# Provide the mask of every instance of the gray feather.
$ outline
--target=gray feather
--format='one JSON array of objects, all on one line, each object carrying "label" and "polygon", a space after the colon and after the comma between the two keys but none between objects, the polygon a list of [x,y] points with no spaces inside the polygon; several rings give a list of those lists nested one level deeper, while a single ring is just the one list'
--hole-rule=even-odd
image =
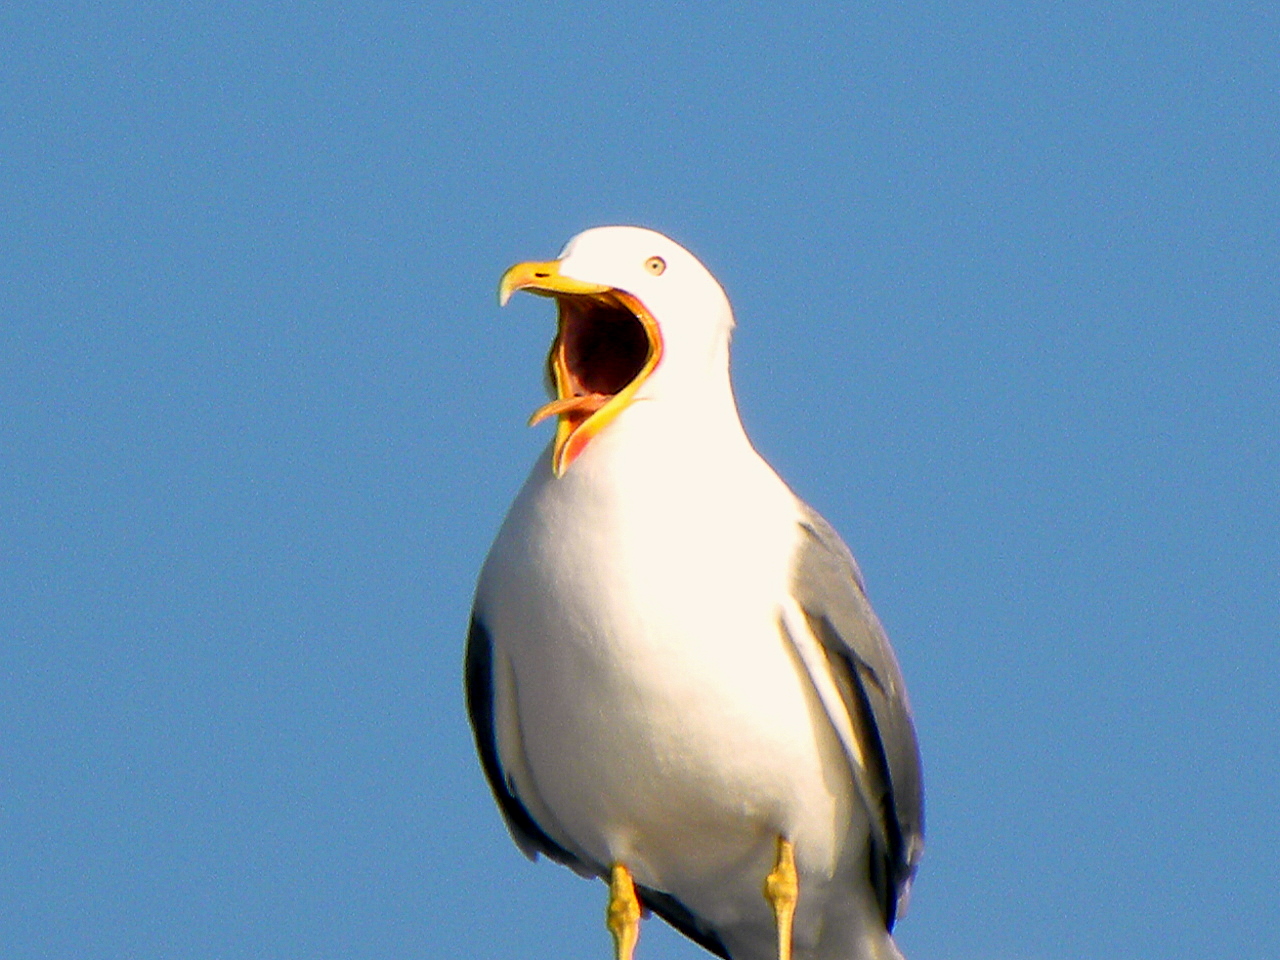
[{"label": "gray feather", "polygon": [[553,840],[535,820],[517,794],[515,787],[504,768],[499,754],[495,718],[492,638],[478,615],[473,614],[467,640],[465,660],[465,690],[468,711],[484,773],[512,837],[521,850],[532,860],[540,853],[581,873],[601,874],[600,868],[586,864]]},{"label": "gray feather", "polygon": [[[483,770],[511,835],[518,846],[531,860],[541,853],[587,876],[592,875],[607,879],[608,871],[599,865],[587,863],[554,841],[534,819],[505,770],[499,753],[495,717],[492,637],[477,613],[473,613],[467,640],[465,662],[465,691],[468,710]],[[642,903],[687,937],[721,958],[728,958],[728,953],[715,930],[670,894],[640,885],[639,894]]]},{"label": "gray feather", "polygon": [[813,635],[821,642],[866,761],[865,769],[854,772],[867,780],[860,792],[878,808],[869,811],[875,825],[869,871],[887,928],[891,930],[906,898],[923,846],[924,829],[922,771],[918,746],[902,674],[886,635],[866,598],[862,576],[850,551],[832,527],[808,505],[802,505],[801,541],[794,559],[793,591]]}]

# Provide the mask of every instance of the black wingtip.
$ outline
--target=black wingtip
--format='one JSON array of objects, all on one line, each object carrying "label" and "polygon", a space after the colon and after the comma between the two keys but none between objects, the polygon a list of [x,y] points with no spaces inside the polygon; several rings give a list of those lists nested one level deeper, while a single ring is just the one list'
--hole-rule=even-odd
[{"label": "black wingtip", "polygon": [[731,960],[727,949],[714,930],[694,914],[678,900],[671,895],[642,886],[638,886],[637,891],[643,906],[655,913],[680,933],[710,952],[726,960]]},{"label": "black wingtip", "polygon": [[540,853],[579,872],[597,873],[549,837],[533,818],[518,797],[503,770],[499,756],[494,714],[493,647],[491,635],[478,616],[473,615],[468,634],[465,659],[465,699],[483,771],[513,839],[522,851],[533,860]]}]

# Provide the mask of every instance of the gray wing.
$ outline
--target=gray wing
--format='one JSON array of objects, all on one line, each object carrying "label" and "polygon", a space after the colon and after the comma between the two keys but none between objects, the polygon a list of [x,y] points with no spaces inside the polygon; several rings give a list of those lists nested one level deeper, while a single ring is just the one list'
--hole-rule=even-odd
[{"label": "gray wing", "polygon": [[532,860],[540,853],[581,873],[600,873],[597,867],[587,865],[552,839],[533,818],[517,794],[513,783],[504,770],[499,753],[494,704],[493,645],[490,633],[479,617],[473,612],[466,645],[465,664],[465,692],[468,712],[483,770],[512,837],[521,850]]},{"label": "gray wing", "polygon": [[[554,841],[536,821],[518,795],[513,781],[504,770],[499,752],[495,713],[495,691],[492,637],[478,614],[473,612],[467,640],[465,659],[465,689],[467,708],[483,770],[511,835],[521,850],[533,860],[539,853],[568,866],[581,874],[607,878],[607,871],[597,864],[588,864]],[[713,928],[669,894],[639,885],[638,892],[642,903],[687,937],[721,958],[728,958],[728,952]]]},{"label": "gray wing", "polygon": [[849,550],[831,526],[811,508],[802,504],[801,542],[794,560],[793,593],[814,636],[821,644],[847,710],[865,762],[860,768],[855,765],[855,776],[865,777],[861,793],[879,808],[871,810],[873,826],[869,872],[887,929],[891,930],[904,903],[924,844],[922,771],[919,750],[902,674],[887,638],[866,597],[861,574]]}]

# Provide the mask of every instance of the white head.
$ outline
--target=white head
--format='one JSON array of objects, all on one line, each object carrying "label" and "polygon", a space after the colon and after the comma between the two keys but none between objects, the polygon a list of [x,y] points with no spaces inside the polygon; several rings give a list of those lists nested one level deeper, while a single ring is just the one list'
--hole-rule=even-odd
[{"label": "white head", "polygon": [[589,229],[570,240],[556,261],[517,264],[504,274],[498,291],[502,304],[518,289],[557,299],[560,325],[547,362],[555,398],[535,413],[531,423],[555,414],[559,417],[553,463],[557,475],[562,475],[590,441],[635,400],[699,406],[711,398],[732,401],[728,377],[728,348],[734,321],[727,297],[717,281],[691,253],[662,234],[636,227],[614,226]]}]

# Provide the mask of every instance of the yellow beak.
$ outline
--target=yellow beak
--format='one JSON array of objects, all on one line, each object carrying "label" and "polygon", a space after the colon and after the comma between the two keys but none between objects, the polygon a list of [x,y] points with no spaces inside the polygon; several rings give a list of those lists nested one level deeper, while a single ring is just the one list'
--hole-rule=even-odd
[{"label": "yellow beak", "polygon": [[500,306],[505,306],[514,292],[522,290],[548,297],[564,295],[592,295],[609,292],[611,288],[603,285],[588,283],[561,275],[559,261],[518,263],[504,273],[500,281],[498,295]]},{"label": "yellow beak", "polygon": [[[637,390],[658,364],[662,354],[662,338],[656,320],[635,296],[612,287],[583,281],[561,275],[559,261],[517,263],[504,273],[498,287],[499,304],[505,305],[513,293],[521,290],[558,300],[558,330],[547,359],[557,398],[537,409],[530,419],[530,426],[554,414],[558,419],[551,466],[557,478],[563,475],[591,441],[630,404]],[[637,354],[634,376],[608,394],[587,386],[579,350],[574,345],[581,340],[582,330],[591,325],[593,316],[602,314],[636,320],[643,329],[646,347],[642,360]]]}]

